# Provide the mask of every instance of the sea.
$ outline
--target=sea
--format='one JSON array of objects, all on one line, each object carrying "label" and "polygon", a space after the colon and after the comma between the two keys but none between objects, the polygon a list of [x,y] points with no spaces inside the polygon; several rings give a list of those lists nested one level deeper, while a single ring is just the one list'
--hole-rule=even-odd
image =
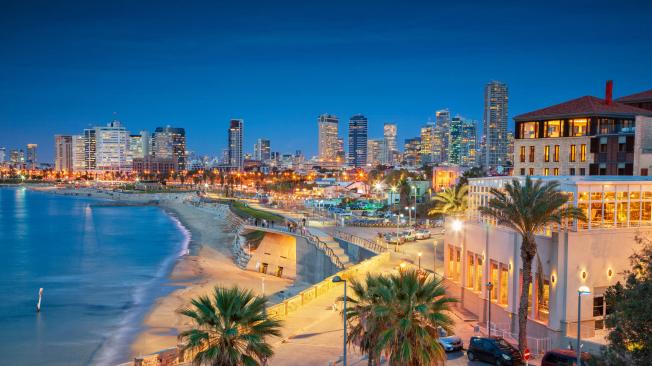
[{"label": "sea", "polygon": [[[107,206],[104,201],[87,197],[65,196],[18,187],[0,188],[0,365],[45,365],[49,366],[100,365],[116,365],[129,360],[130,345],[141,330],[143,320],[157,298],[164,296],[175,289],[169,282],[168,277],[176,261],[187,251],[190,234],[174,216],[155,206]],[[43,291],[40,313],[36,311],[40,287]]]}]

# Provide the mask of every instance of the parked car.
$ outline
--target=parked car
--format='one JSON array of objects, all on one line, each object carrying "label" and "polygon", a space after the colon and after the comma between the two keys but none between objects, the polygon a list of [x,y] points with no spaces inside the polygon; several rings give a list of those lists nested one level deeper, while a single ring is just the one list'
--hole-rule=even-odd
[{"label": "parked car", "polygon": [[395,233],[389,233],[385,234],[385,239],[388,243],[393,244],[397,244],[395,243],[402,244],[405,242],[405,238],[400,235],[398,235]]},{"label": "parked car", "polygon": [[431,232],[428,230],[424,229],[420,229],[415,231],[417,241],[418,240],[427,239],[431,237]]},{"label": "parked car", "polygon": [[[546,352],[541,361],[541,366],[577,366],[577,355],[576,351],[568,349],[554,349]],[[581,366],[588,366],[591,359],[591,355],[586,352],[582,352],[581,357]]]},{"label": "parked car", "polygon": [[453,334],[448,334],[443,328],[439,327],[438,329],[439,333],[439,337],[438,340],[446,352],[455,352],[463,350],[463,342],[460,337]]},{"label": "parked car", "polygon": [[414,230],[408,230],[401,232],[400,236],[401,235],[404,238],[406,242],[412,241],[416,241],[417,238]]},{"label": "parked car", "polygon": [[502,338],[498,337],[484,338],[486,337],[471,337],[467,352],[467,356],[470,361],[482,361],[494,364],[498,366],[509,366],[522,365],[522,358],[520,352]]}]

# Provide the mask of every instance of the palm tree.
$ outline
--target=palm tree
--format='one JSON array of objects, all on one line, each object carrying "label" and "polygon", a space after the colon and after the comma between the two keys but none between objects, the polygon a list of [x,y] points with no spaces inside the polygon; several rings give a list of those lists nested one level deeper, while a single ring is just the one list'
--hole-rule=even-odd
[{"label": "palm tree", "polygon": [[446,312],[456,300],[446,296],[442,282],[431,277],[426,277],[413,270],[406,270],[389,276],[381,275],[368,275],[364,285],[356,281],[351,282],[352,288],[357,299],[348,299],[354,305],[347,309],[347,318],[351,320],[352,325],[349,335],[352,343],[360,348],[362,352],[369,354],[370,366],[382,352],[388,357],[390,365],[444,365],[446,358],[445,352],[438,340],[440,327],[448,331],[453,327],[453,321]]},{"label": "palm tree", "polygon": [[270,336],[279,337],[281,322],[268,317],[265,312],[266,297],[257,297],[249,290],[244,290],[237,287],[229,288],[215,287],[212,299],[207,296],[201,296],[191,301],[192,306],[181,310],[180,313],[192,319],[195,327],[180,334],[179,339],[185,342],[184,350],[190,350],[196,353],[192,364],[199,365],[226,366],[238,366],[242,365],[255,366],[265,363],[267,359],[274,354],[267,340]]},{"label": "palm tree", "polygon": [[567,195],[559,191],[559,184],[556,180],[545,183],[541,180],[533,181],[528,175],[523,186],[517,178],[504,186],[504,192],[498,189],[492,188],[490,192],[493,196],[486,207],[480,207],[481,213],[495,219],[498,225],[503,225],[515,231],[521,236],[522,242],[521,248],[522,272],[522,284],[520,298],[518,320],[519,334],[518,338],[519,348],[522,353],[527,346],[527,335],[526,331],[528,310],[528,294],[532,279],[532,264],[537,252],[537,244],[534,235],[541,232],[550,224],[562,224],[563,219],[578,219],[586,222],[586,216],[581,210],[573,206],[566,206],[568,199]]},{"label": "palm tree", "polygon": [[463,185],[461,186],[457,185],[451,188],[447,188],[437,194],[433,199],[435,203],[435,207],[427,213],[430,215],[440,214],[453,215],[458,215],[464,213],[468,206],[468,185]]}]

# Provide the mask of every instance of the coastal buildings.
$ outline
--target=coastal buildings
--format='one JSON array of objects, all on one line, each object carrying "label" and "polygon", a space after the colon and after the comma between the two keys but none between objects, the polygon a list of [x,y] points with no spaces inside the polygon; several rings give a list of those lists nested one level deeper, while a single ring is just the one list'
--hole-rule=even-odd
[{"label": "coastal buildings", "polygon": [[417,166],[420,162],[421,139],[418,136],[413,138],[405,139],[404,144],[404,151],[403,160],[405,164],[412,167]]},{"label": "coastal buildings", "polygon": [[5,163],[6,157],[6,148],[4,147],[0,147],[0,165],[3,165]]},{"label": "coastal buildings", "polygon": [[476,146],[476,125],[475,121],[470,121],[458,116],[451,119],[449,131],[448,159],[447,162],[449,165],[453,165],[465,167],[471,167],[475,166],[477,153]]},{"label": "coastal buildings", "polygon": [[351,117],[349,123],[348,145],[349,149],[348,154],[348,166],[357,168],[366,166],[367,162],[367,145],[368,127],[367,125],[368,121],[366,117],[360,113]]},{"label": "coastal buildings", "polygon": [[375,167],[383,162],[383,147],[384,143],[383,139],[367,139],[367,165],[371,167]]},{"label": "coastal buildings", "polygon": [[230,126],[228,130],[228,156],[229,166],[237,170],[242,170],[244,161],[243,152],[243,145],[244,121],[241,119],[232,119],[230,122]]},{"label": "coastal buildings", "polygon": [[23,149],[13,149],[11,150],[10,151],[10,165],[15,168],[18,169],[23,169],[25,166],[25,154]]},{"label": "coastal buildings", "polygon": [[[564,337],[574,338],[577,334],[577,291],[580,286],[588,286],[592,292],[582,300],[581,336],[586,348],[598,349],[596,345],[604,342],[605,328],[604,318],[610,312],[610,304],[605,302],[604,291],[621,278],[619,274],[630,268],[629,257],[639,246],[636,237],[652,238],[652,177],[581,176],[533,177],[544,181],[558,180],[561,190],[569,195],[569,204],[580,208],[587,216],[588,222],[569,222],[560,227],[554,225],[541,231],[536,237],[540,268],[535,261],[533,273],[541,272],[540,280],[535,276],[530,297],[531,306],[528,318],[528,337],[547,344],[551,347],[566,347]],[[469,178],[469,210],[463,222],[447,227],[444,240],[444,271],[449,291],[460,299],[460,306],[477,316],[482,324],[487,321],[487,303],[491,305],[491,321],[493,329],[517,332],[516,327],[520,290],[520,276],[522,265],[520,255],[521,237],[512,230],[499,225],[479,213],[479,207],[486,205],[491,196],[490,189],[501,189],[515,177]],[[488,281],[494,285],[489,299],[487,285]],[[525,177],[517,177],[523,182]]]},{"label": "coastal buildings", "polygon": [[72,172],[73,170],[73,136],[69,135],[55,135],[55,171]]},{"label": "coastal buildings", "polygon": [[591,96],[585,96],[548,107],[519,115],[515,117],[516,129],[514,146],[515,152],[514,175],[649,175],[652,170],[652,111],[621,103],[612,100],[612,85],[608,82],[604,99]]},{"label": "coastal buildings", "polygon": [[318,117],[318,160],[321,162],[332,163],[337,161],[338,157],[339,144],[338,141],[338,127],[339,121],[337,117],[329,114],[323,114]]},{"label": "coastal buildings", "polygon": [[420,159],[419,159],[421,163],[431,163],[435,162],[435,158],[434,149],[435,146],[434,139],[436,135],[435,132],[435,123],[429,123],[420,129],[420,148],[418,154],[420,155]]},{"label": "coastal buildings", "polygon": [[178,160],[173,157],[165,157],[145,156],[140,158],[134,158],[132,163],[133,171],[139,175],[148,175],[162,177],[168,177],[178,169]]},{"label": "coastal buildings", "polygon": [[433,145],[433,162],[436,163],[448,162],[450,159],[450,149],[451,119],[451,115],[448,109],[437,110],[435,114],[436,122],[436,126],[434,130]]},{"label": "coastal buildings", "polygon": [[381,163],[386,165],[390,165],[395,164],[398,153],[397,140],[396,142],[397,134],[397,125],[393,123],[385,123],[383,127],[383,147]]},{"label": "coastal buildings", "polygon": [[176,163],[174,170],[178,171],[182,171],[186,170],[186,162],[187,158],[186,153],[186,136],[184,128],[173,127],[168,125],[168,126],[156,128],[152,137],[152,154],[155,158],[162,159],[173,159]]},{"label": "coastal buildings", "polygon": [[120,121],[115,120],[104,126],[93,127],[94,147],[95,150],[94,169],[101,172],[114,172],[131,171],[131,165],[127,162],[128,146],[128,137],[129,133]]},{"label": "coastal buildings", "polygon": [[253,158],[258,161],[265,162],[269,161],[271,157],[270,139],[262,139],[258,139],[254,146],[254,154]]},{"label": "coastal buildings", "polygon": [[27,169],[31,169],[33,170],[38,168],[38,145],[36,144],[27,144],[26,149],[27,153],[26,160],[26,165]]},{"label": "coastal buildings", "polygon": [[483,155],[481,165],[489,169],[496,169],[499,167],[503,167],[507,164],[508,156],[507,128],[508,126],[508,88],[506,84],[498,81],[492,81],[485,85],[484,95],[483,148],[482,147]]}]

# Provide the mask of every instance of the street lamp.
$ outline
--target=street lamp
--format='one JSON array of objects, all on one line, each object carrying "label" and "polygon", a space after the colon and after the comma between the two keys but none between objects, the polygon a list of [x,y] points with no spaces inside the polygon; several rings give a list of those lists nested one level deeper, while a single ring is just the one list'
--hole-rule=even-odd
[{"label": "street lamp", "polygon": [[407,206],[406,205],[405,210],[409,212],[408,213],[409,217],[408,226],[411,226],[411,210],[409,206]]},{"label": "street lamp", "polygon": [[396,237],[396,244],[395,251],[398,252],[399,240],[400,236],[399,238],[400,219],[401,218],[403,217],[403,214],[398,214],[397,216],[397,220]]},{"label": "street lamp", "polygon": [[415,216],[414,214],[415,222],[415,227],[417,223],[417,215],[416,211],[417,203],[417,187],[414,185],[411,186],[411,187],[414,191],[414,204]]},{"label": "street lamp", "polygon": [[461,231],[463,227],[463,223],[462,221],[458,219],[454,219],[452,223],[451,222],[451,227],[453,231],[457,232]]},{"label": "street lamp", "polygon": [[343,366],[347,366],[347,309],[346,305],[347,295],[347,281],[343,279],[339,276],[335,276],[332,278],[332,282],[335,283],[343,282],[344,284],[343,310],[344,337],[343,344]]},{"label": "street lamp", "polygon": [[418,252],[418,266],[420,272],[421,269],[421,262],[422,252]]},{"label": "street lamp", "polygon": [[581,299],[583,295],[589,295],[591,292],[588,286],[583,285],[579,287],[578,292],[578,314],[577,337],[577,344],[576,348],[577,352],[577,366],[581,365],[581,351],[580,346],[581,314]]},{"label": "street lamp", "polygon": [[488,333],[488,337],[491,337],[491,294],[493,287],[494,286],[492,282],[488,282],[486,285],[488,292],[488,320],[487,325]]}]

